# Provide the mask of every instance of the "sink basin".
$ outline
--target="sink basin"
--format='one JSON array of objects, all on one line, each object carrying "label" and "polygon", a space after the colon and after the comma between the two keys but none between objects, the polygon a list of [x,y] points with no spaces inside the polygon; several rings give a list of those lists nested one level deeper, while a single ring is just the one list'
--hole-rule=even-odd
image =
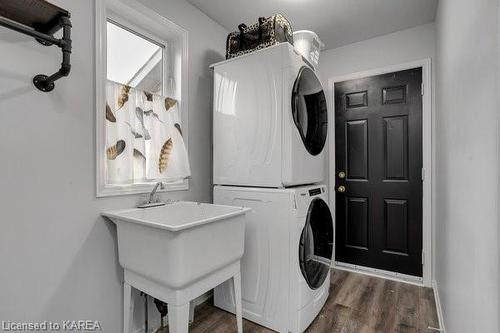
[{"label": "sink basin", "polygon": [[140,208],[105,212],[101,214],[111,219],[116,224],[120,265],[125,269],[126,274],[132,274],[141,279],[152,281],[171,290],[176,290],[184,288],[220,269],[239,261],[243,254],[244,248],[244,231],[245,213],[251,209],[246,208],[190,202],[176,202],[164,206],[144,209]]}]

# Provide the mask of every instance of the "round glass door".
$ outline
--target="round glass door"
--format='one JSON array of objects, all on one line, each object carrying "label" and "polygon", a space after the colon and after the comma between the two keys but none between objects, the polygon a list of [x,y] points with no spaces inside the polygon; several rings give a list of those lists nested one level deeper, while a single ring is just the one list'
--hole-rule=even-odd
[{"label": "round glass door", "polygon": [[313,155],[318,155],[323,150],[326,140],[328,127],[327,112],[327,105],[325,95],[320,82],[314,72],[309,68],[304,66],[300,69],[292,91],[292,112],[294,121],[301,136],[303,142],[308,152]]},{"label": "round glass door", "polygon": [[323,283],[329,274],[332,257],[333,243],[333,221],[327,204],[322,199],[316,198],[311,203],[308,212],[305,225],[300,237],[299,250],[299,262],[301,271],[310,288],[315,289],[319,288]]}]

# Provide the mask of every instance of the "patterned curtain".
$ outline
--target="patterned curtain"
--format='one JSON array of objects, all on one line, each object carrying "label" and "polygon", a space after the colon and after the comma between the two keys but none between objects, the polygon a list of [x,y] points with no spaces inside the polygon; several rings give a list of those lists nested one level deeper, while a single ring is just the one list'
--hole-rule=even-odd
[{"label": "patterned curtain", "polygon": [[182,135],[181,120],[178,108],[178,103],[175,99],[137,90],[111,81],[107,81],[106,92],[106,98],[107,102],[105,114],[106,120],[105,130],[106,144],[106,184],[111,185],[140,183],[158,181],[172,182],[184,179],[190,176],[190,169],[187,152]]}]

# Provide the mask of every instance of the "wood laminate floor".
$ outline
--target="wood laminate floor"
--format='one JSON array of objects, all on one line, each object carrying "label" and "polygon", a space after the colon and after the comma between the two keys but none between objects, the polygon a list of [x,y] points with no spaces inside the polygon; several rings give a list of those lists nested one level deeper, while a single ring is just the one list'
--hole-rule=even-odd
[{"label": "wood laminate floor", "polygon": [[[332,276],[329,297],[321,312],[306,331],[308,333],[365,333],[374,332],[389,333],[394,332],[429,333],[438,331],[429,328],[435,328],[439,327],[432,289],[407,284],[344,271],[337,270],[332,272]],[[236,332],[236,321],[233,314],[228,313],[215,307],[209,303],[205,303],[196,308],[194,321],[190,327],[190,333],[231,333]],[[249,321],[244,320],[243,332],[248,333],[271,333],[274,332]]]}]

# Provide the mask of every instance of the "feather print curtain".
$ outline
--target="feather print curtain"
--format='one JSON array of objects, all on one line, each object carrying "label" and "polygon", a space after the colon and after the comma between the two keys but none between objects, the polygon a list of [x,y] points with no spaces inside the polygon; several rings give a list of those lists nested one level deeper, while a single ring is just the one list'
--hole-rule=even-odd
[{"label": "feather print curtain", "polygon": [[190,168],[187,153],[182,135],[181,123],[177,100],[170,98],[152,94],[134,89],[111,81],[107,81],[106,92],[107,103],[105,112],[106,122],[105,130],[106,142],[106,184],[111,185],[142,183],[160,180],[172,182],[184,179],[190,176]]}]

